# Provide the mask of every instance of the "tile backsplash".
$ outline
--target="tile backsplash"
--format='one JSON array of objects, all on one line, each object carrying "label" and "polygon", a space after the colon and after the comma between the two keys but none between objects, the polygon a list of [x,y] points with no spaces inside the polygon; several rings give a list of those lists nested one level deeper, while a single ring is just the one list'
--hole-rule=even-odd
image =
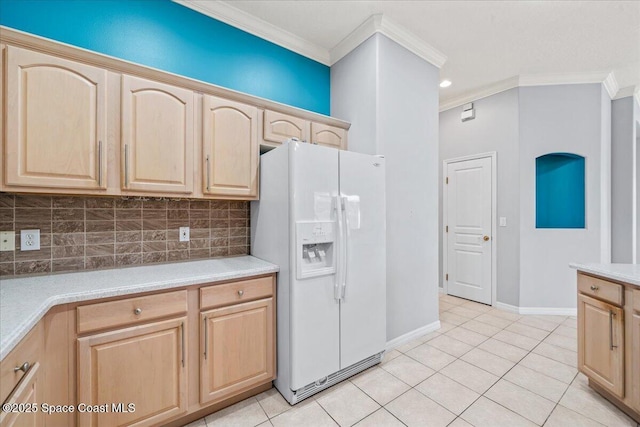
[{"label": "tile backsplash", "polygon": [[[145,198],[113,198],[20,195],[1,193],[0,198],[0,231],[16,231],[16,250],[0,252],[0,276],[4,277],[43,273],[111,268],[124,266],[242,255],[249,253],[249,203],[242,201],[149,199]],[[20,229],[40,229],[41,249],[34,251],[20,251]],[[190,242],[179,242],[179,227],[190,226]]]}]

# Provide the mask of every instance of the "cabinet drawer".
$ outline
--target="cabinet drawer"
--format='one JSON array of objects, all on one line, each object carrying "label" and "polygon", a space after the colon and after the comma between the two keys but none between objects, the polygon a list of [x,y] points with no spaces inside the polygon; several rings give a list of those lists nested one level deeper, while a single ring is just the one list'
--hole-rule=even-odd
[{"label": "cabinet drawer", "polygon": [[[0,402],[4,402],[15,387],[25,375],[25,371],[29,372],[40,358],[43,336],[43,325],[40,321],[27,335],[4,359],[0,365]],[[22,366],[26,369],[16,371],[15,369]],[[29,364],[24,367],[25,363]]]},{"label": "cabinet drawer", "polygon": [[273,276],[269,276],[229,283],[200,288],[200,308],[205,309],[223,306],[231,304],[265,298],[273,295]]},{"label": "cabinet drawer", "polygon": [[593,277],[581,274],[578,274],[578,290],[583,293],[602,300],[610,302],[619,306],[623,306],[623,299],[624,289],[622,285],[617,284]]},{"label": "cabinet drawer", "polygon": [[177,291],[107,302],[81,306],[77,308],[77,330],[79,334],[102,329],[122,326],[182,313],[187,312],[187,294],[186,290]]},{"label": "cabinet drawer", "polygon": [[640,312],[640,290],[634,290],[633,293],[633,309],[636,311]]}]

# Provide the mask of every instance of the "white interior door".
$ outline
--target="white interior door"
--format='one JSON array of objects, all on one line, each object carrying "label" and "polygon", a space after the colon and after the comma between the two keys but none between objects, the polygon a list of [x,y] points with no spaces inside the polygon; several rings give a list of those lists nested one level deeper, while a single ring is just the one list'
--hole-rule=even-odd
[{"label": "white interior door", "polygon": [[492,303],[492,168],[492,158],[483,158],[450,163],[446,166],[448,183],[445,187],[447,195],[447,214],[444,222],[447,227],[447,264],[444,272],[448,274],[447,293],[456,296],[487,304]]},{"label": "white interior door", "polygon": [[346,249],[346,261],[343,272],[343,297],[340,303],[340,368],[343,369],[384,350],[386,343],[386,275],[385,164],[383,158],[340,150],[340,192],[344,206],[343,212]]}]

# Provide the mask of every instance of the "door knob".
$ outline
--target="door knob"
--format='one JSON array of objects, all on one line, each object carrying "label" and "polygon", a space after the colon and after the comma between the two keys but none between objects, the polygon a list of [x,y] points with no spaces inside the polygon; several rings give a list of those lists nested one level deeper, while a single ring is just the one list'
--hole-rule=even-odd
[{"label": "door knob", "polygon": [[483,235],[483,240],[485,241],[489,241],[490,239],[490,237],[486,235],[484,237]]}]

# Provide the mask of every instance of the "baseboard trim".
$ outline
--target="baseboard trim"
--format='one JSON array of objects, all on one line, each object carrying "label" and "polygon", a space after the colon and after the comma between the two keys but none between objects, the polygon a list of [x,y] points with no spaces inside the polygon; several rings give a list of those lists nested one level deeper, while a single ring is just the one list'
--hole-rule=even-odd
[{"label": "baseboard trim", "polygon": [[386,343],[386,350],[389,351],[412,340],[437,330],[441,327],[440,321],[439,320],[421,327],[400,336],[391,340]]},{"label": "baseboard trim", "polygon": [[496,308],[509,312],[518,314],[519,312],[519,307],[500,302],[496,302],[495,307]]},{"label": "baseboard trim", "polygon": [[444,288],[442,287],[438,287],[438,290],[439,294],[445,294]]},{"label": "baseboard trim", "polygon": [[561,307],[557,308],[549,307],[519,307],[519,314],[547,315],[573,316],[577,316],[577,308],[563,308]]},{"label": "baseboard trim", "polygon": [[577,308],[570,308],[538,307],[520,307],[507,304],[506,303],[496,302],[495,307],[502,310],[513,313],[527,315],[550,315],[573,316],[577,316]]}]

